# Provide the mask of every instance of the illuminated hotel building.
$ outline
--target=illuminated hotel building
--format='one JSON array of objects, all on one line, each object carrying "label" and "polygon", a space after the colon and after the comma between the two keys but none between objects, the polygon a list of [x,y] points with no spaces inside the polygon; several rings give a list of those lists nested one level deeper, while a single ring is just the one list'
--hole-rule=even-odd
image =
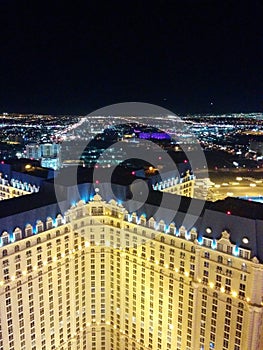
[{"label": "illuminated hotel building", "polygon": [[[153,189],[165,192],[179,195],[189,197],[194,197],[195,180],[195,176],[188,171],[184,174],[185,175],[178,178],[172,177],[160,182],[153,186]],[[204,195],[203,198],[205,197]]]},{"label": "illuminated hotel building", "polygon": [[16,179],[12,178],[10,182],[9,181],[9,180],[4,177],[3,178],[1,172],[0,175],[0,200],[4,200],[17,197],[22,196],[36,192],[40,189],[36,186],[29,183],[23,182]]},{"label": "illuminated hotel building", "polygon": [[[178,196],[152,191],[147,202],[136,212],[109,198],[102,183],[98,187],[104,194],[105,202],[98,194],[94,195],[92,184],[82,183],[79,190],[84,199],[74,202],[74,194],[70,186],[65,189],[65,199],[58,205],[51,187],[29,196],[12,199],[0,203],[1,246],[0,253],[0,350],[68,350],[72,349],[111,350],[136,350],[159,349],[194,350],[216,349],[221,350],[259,350],[263,348],[262,330],[263,262],[263,221],[262,208],[260,204],[231,199],[219,202],[206,202],[193,227],[187,227],[185,219],[189,209],[190,198],[182,198],[179,207],[176,203]],[[170,205],[167,211],[177,207],[173,222],[166,222],[166,210],[158,211],[158,205],[161,195],[168,197]],[[116,186],[121,194],[121,186]]]}]

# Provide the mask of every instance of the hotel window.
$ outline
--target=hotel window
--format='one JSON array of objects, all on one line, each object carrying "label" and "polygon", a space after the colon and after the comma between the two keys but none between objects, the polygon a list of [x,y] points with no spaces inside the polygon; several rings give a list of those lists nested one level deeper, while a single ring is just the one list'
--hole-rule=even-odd
[{"label": "hotel window", "polygon": [[9,260],[4,260],[3,263],[3,267],[5,267],[9,266]]},{"label": "hotel window", "polygon": [[246,287],[246,285],[244,284],[240,284],[239,290],[240,288],[241,291],[245,291]]},{"label": "hotel window", "polygon": [[171,246],[175,246],[175,240],[173,239],[171,239],[170,244]]},{"label": "hotel window", "polygon": [[22,233],[21,229],[17,228],[16,228],[14,232],[14,236],[15,240],[16,241],[21,239]]},{"label": "hotel window", "polygon": [[244,308],[244,304],[240,302],[239,301],[238,306],[239,308],[243,309]]},{"label": "hotel window", "polygon": [[4,245],[9,243],[9,236],[7,232],[4,232],[2,235],[2,244]]},{"label": "hotel window", "polygon": [[194,271],[195,269],[195,265],[194,264],[190,264],[190,270]]},{"label": "hotel window", "polygon": [[27,225],[25,229],[25,233],[26,237],[33,235],[32,234],[32,226],[31,225]]},{"label": "hotel window", "polygon": [[232,247],[228,245],[227,248],[227,252],[228,254],[232,254]]},{"label": "hotel window", "polygon": [[38,233],[43,232],[44,228],[44,226],[42,222],[40,221],[38,221],[36,227]]},{"label": "hotel window", "polygon": [[219,243],[218,242],[217,247],[218,251],[223,251],[223,244]]},{"label": "hotel window", "polygon": [[240,276],[240,280],[245,281],[246,281],[246,275],[245,274],[241,274]]},{"label": "hotel window", "polygon": [[51,229],[53,225],[52,220],[51,218],[48,218],[46,222],[46,228],[47,230]]},{"label": "hotel window", "polygon": [[181,252],[180,253],[180,258],[183,259],[185,258],[185,253]]},{"label": "hotel window", "polygon": [[232,271],[228,269],[226,271],[226,275],[228,276],[232,276]]},{"label": "hotel window", "polygon": [[229,258],[227,261],[227,265],[230,266],[232,266],[232,260]]},{"label": "hotel window", "polygon": [[242,263],[241,268],[243,271],[247,271],[247,265],[244,263]]}]

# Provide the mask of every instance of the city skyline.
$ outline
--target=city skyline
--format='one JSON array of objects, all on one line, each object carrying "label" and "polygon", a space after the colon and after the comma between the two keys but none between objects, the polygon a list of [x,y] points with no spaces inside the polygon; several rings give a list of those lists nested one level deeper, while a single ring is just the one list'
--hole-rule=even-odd
[{"label": "city skyline", "polygon": [[263,3],[259,0],[194,0],[83,2],[1,0],[0,113],[0,350],[263,350],[263,76],[262,72],[263,52]]}]

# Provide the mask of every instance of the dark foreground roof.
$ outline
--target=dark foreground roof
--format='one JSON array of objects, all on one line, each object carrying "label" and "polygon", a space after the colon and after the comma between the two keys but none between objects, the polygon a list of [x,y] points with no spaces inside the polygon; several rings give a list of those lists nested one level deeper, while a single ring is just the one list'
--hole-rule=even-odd
[{"label": "dark foreground roof", "polygon": [[[128,186],[125,179],[121,184],[114,184],[106,182],[95,185],[99,190],[100,195],[107,201],[112,198],[112,193],[114,193],[115,197],[123,201],[123,204],[129,212],[136,211],[140,216],[143,212],[149,218],[153,216],[157,221],[162,220],[167,224],[174,222],[177,228],[184,224],[187,230],[195,227],[199,235],[218,240],[225,229],[230,233],[230,241],[240,247],[248,249],[252,251],[252,257],[256,255],[260,262],[263,262],[263,205],[259,203],[251,202],[239,199],[231,198],[215,202],[206,202],[201,200],[178,196],[171,194],[151,190],[143,180],[138,185]],[[0,202],[0,231],[6,230],[11,231],[18,226],[22,227],[28,223],[35,224],[37,220],[44,220],[50,215],[53,219],[60,212],[69,208],[72,203],[80,199],[75,187],[68,184],[65,186],[60,182],[60,200],[63,205],[57,203],[57,198],[53,182],[47,182],[41,189],[39,193],[32,194]],[[85,193],[85,200],[89,200],[90,196],[94,195],[94,187],[93,183],[83,182],[79,186],[82,197]],[[145,194],[144,191],[149,191],[146,202],[143,199]],[[244,236],[249,239],[246,245],[243,240]],[[206,230],[209,226],[210,230]]]}]

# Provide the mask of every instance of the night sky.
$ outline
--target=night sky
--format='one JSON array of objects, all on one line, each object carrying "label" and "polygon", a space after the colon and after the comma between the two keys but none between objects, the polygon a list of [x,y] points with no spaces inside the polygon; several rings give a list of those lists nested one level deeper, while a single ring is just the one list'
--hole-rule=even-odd
[{"label": "night sky", "polygon": [[180,114],[195,113],[213,113],[263,111],[263,7],[260,1],[205,0],[157,1],[155,5],[147,1],[75,1],[68,5],[66,1],[24,1],[0,0],[1,50],[1,68],[0,112],[42,113],[59,114],[86,114],[95,109],[114,103],[132,101],[148,102],[162,106]]}]

